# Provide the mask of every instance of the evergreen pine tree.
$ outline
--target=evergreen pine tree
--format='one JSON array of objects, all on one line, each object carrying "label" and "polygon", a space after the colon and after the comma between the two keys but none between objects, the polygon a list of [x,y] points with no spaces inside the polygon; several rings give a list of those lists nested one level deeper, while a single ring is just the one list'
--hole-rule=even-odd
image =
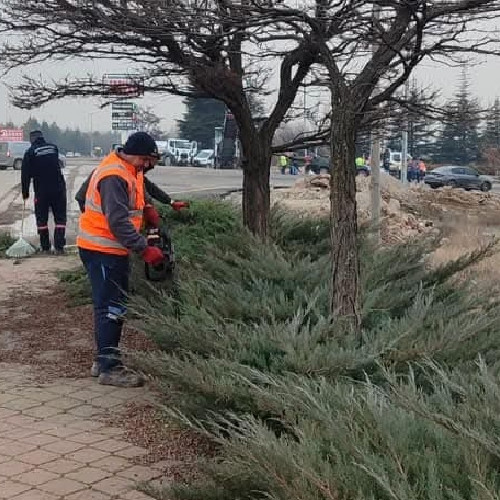
[{"label": "evergreen pine tree", "polygon": [[435,145],[435,124],[433,119],[426,115],[425,111],[428,103],[429,97],[424,95],[424,91],[414,80],[407,99],[408,104],[408,108],[402,111],[400,107],[388,106],[389,118],[387,122],[388,142],[388,147],[393,150],[401,150],[401,132],[404,125],[403,120],[408,120],[408,153],[413,157],[426,157],[431,155]]},{"label": "evergreen pine tree", "polygon": [[437,160],[443,163],[450,163],[462,165],[471,163],[477,161],[479,154],[479,138],[478,129],[480,121],[480,110],[478,100],[471,96],[467,74],[464,69],[462,73],[460,85],[453,99],[448,102],[445,108],[445,122],[438,141],[438,145]]},{"label": "evergreen pine tree", "polygon": [[490,148],[500,149],[500,99],[496,98],[493,104],[487,112],[485,127],[484,133],[481,138],[483,147]]},{"label": "evergreen pine tree", "polygon": [[214,128],[220,126],[224,125],[225,104],[214,99],[206,98],[202,98],[196,99],[187,97],[184,101],[186,108],[183,119],[178,121],[180,134],[182,138],[197,142],[200,149],[214,148]]}]

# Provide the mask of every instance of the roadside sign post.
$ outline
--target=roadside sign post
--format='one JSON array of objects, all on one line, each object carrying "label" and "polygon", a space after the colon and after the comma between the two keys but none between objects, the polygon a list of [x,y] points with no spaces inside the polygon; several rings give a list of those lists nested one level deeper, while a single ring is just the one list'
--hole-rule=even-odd
[{"label": "roadside sign post", "polygon": [[117,75],[109,74],[103,76],[103,85],[108,88],[108,95],[117,99],[111,103],[111,108],[112,130],[121,132],[122,144],[125,142],[127,137],[130,132],[137,130],[138,123],[137,110],[137,104],[129,99],[144,95],[144,77],[137,75]]}]

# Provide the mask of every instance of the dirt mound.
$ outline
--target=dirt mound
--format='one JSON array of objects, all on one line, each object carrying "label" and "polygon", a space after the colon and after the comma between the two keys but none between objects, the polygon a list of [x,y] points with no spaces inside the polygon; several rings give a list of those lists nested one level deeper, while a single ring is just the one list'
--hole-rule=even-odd
[{"label": "dirt mound", "polygon": [[[404,190],[398,181],[388,176],[381,176],[381,192],[382,196],[381,207],[382,214],[381,231],[382,240],[388,244],[399,242],[433,230],[433,222],[423,219],[416,213],[403,209],[400,199],[404,198]],[[330,212],[329,187],[330,178],[328,174],[306,177],[298,180],[292,188],[275,190],[272,195],[272,203],[278,203],[288,209],[301,213],[305,213],[309,215],[328,216]],[[371,178],[358,177],[356,181],[356,196],[358,212],[358,222],[361,224],[371,222]]]},{"label": "dirt mound", "polygon": [[418,213],[424,216],[437,217],[441,217],[449,213],[454,214],[461,214],[465,213],[471,216],[475,215],[495,213],[497,218],[500,213],[500,198],[494,194],[474,191],[468,191],[446,187],[433,190],[423,186],[412,187],[406,192],[393,193],[394,197],[398,198],[407,209],[413,212]]}]

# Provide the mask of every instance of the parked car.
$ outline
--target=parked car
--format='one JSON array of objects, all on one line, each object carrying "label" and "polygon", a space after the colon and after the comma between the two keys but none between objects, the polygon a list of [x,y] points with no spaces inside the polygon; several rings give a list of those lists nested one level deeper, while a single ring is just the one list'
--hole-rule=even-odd
[{"label": "parked car", "polygon": [[[31,143],[27,141],[0,141],[0,170],[6,170],[9,166],[16,170],[20,170],[22,166],[22,162],[25,152],[31,145]],[[62,169],[66,167],[66,159],[63,154],[59,153],[59,164]]]},{"label": "parked car", "polygon": [[61,169],[67,168],[66,167],[66,158],[64,154],[60,153],[59,154],[59,164]]},{"label": "parked car", "polygon": [[363,165],[365,166],[357,167],[356,168],[356,176],[360,175],[366,177],[370,176],[371,174],[371,169],[370,165]]},{"label": "parked car", "polygon": [[193,165],[195,166],[214,167],[214,149],[203,149],[194,157],[193,161]]},{"label": "parked car", "polygon": [[436,168],[426,174],[423,182],[427,184],[432,188],[437,188],[445,186],[449,186],[455,188],[463,188],[467,190],[477,189],[486,192],[490,191],[492,187],[492,182],[490,178],[486,176],[480,175],[478,171],[470,167],[450,165]]},{"label": "parked car", "polygon": [[330,172],[330,157],[318,156],[313,157],[310,163],[307,168],[306,173],[313,173],[319,175],[323,171],[325,174]]},{"label": "parked car", "polygon": [[[315,156],[311,161],[311,162],[307,168],[306,173],[309,173],[318,175],[323,172],[324,173],[330,173],[330,158],[323,156]],[[371,173],[371,167],[368,165],[356,168],[356,175],[369,176]]]},{"label": "parked car", "polygon": [[22,165],[22,160],[25,152],[31,145],[31,143],[26,141],[0,141],[0,170],[4,170],[10,167],[17,170],[20,170]]}]

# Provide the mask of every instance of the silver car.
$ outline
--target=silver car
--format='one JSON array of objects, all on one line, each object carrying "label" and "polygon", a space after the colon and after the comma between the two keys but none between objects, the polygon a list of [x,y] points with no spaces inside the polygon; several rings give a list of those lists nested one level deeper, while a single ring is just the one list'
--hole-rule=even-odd
[{"label": "silver car", "polygon": [[11,167],[17,170],[21,169],[23,157],[27,149],[31,146],[30,142],[25,141],[21,142],[9,141],[0,141],[0,170],[4,170]]},{"label": "silver car", "polygon": [[[0,141],[0,170],[6,170],[9,166],[16,170],[20,170],[22,166],[22,161],[25,153],[31,145],[31,143],[27,141]],[[65,155],[59,154],[59,164],[61,169],[66,168],[66,160]]]}]

